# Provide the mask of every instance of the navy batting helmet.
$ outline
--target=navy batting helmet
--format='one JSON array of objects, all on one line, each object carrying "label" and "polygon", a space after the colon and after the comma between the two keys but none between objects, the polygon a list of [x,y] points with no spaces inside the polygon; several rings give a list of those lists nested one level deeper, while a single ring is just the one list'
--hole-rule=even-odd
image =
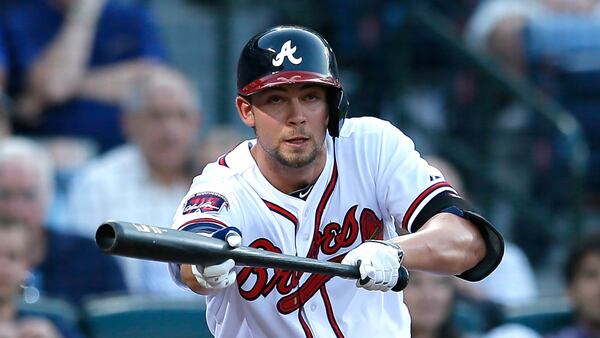
[{"label": "navy batting helmet", "polygon": [[315,31],[300,26],[278,26],[260,33],[250,39],[243,49],[238,62],[237,85],[239,95],[248,96],[267,88],[285,84],[304,83],[314,83],[331,87],[332,93],[329,97],[329,119],[328,128],[330,135],[334,137],[338,136],[349,106],[339,79],[338,69],[334,53],[326,40]]}]

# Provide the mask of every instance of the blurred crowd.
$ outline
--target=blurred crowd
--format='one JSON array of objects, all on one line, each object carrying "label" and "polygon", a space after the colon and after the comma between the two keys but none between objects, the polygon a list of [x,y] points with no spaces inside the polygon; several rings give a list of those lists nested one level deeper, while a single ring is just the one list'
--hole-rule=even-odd
[{"label": "blurred crowd", "polygon": [[[156,20],[160,1],[91,0],[12,0],[0,4],[0,337],[86,337],[80,326],[21,308],[21,303],[34,304],[44,298],[60,299],[79,310],[92,298],[120,294],[187,300],[200,297],[172,283],[165,264],[103,255],[94,245],[95,229],[105,220],[114,219],[169,227],[173,213],[195,174],[252,133],[233,124],[210,124],[201,95],[215,95],[219,88],[200,93],[197,83],[203,81],[186,73],[168,57],[174,48],[184,52],[188,46],[172,44],[164,33],[175,21]],[[481,144],[478,132],[496,130],[480,123],[489,121],[533,135],[534,144],[505,143],[499,149],[518,152],[528,149],[527,159],[533,163],[526,175],[511,171],[511,161],[500,185],[520,185],[547,206],[546,211],[560,213],[561,191],[573,188],[566,185],[567,146],[515,98],[503,97],[493,113],[473,105],[476,97],[485,95],[485,83],[474,79],[468,67],[432,36],[405,27],[411,12],[418,10],[437,14],[470,53],[494,59],[502,73],[531,83],[561,105],[581,125],[591,153],[583,186],[582,224],[567,224],[580,231],[559,242],[549,225],[524,222],[512,204],[493,208],[491,215],[508,240],[504,260],[496,272],[481,283],[460,282],[456,279],[413,272],[404,297],[411,313],[414,338],[468,337],[528,337],[583,338],[600,337],[600,234],[593,231],[600,222],[600,138],[595,131],[600,130],[600,4],[595,0],[505,0],[417,1],[383,0],[364,2],[330,0],[326,1],[298,1],[298,8],[288,5],[280,11],[267,0],[256,5],[269,13],[261,24],[299,23],[322,31],[335,48],[352,107],[351,115],[374,115],[389,119],[423,145],[422,152],[459,192],[479,204],[485,204],[480,191],[490,189],[472,184],[473,173],[464,170],[472,160],[458,150],[450,155],[436,146],[441,142],[422,133],[423,125],[445,137],[462,138],[475,149]],[[220,2],[174,1],[170,6],[218,12]],[[545,323],[536,327],[514,313],[529,309]],[[307,8],[320,8],[322,13],[344,13],[327,18],[307,14]],[[484,157],[484,162],[470,164],[483,173],[496,163]],[[504,118],[487,120],[480,116],[492,114]],[[241,2],[239,12],[254,6]],[[189,38],[197,38],[198,32],[188,32]],[[557,285],[545,282],[547,278],[559,281]]]}]

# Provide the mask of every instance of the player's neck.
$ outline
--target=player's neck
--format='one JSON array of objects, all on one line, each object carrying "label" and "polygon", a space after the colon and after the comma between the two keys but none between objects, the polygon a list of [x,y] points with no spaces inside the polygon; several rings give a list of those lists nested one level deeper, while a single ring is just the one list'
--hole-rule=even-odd
[{"label": "player's neck", "polygon": [[327,157],[326,147],[323,147],[321,151],[313,162],[300,168],[295,168],[283,165],[267,155],[263,152],[259,151],[257,145],[251,149],[252,155],[256,162],[260,170],[263,175],[271,185],[280,191],[287,194],[296,191],[316,182],[319,176],[324,169]]}]

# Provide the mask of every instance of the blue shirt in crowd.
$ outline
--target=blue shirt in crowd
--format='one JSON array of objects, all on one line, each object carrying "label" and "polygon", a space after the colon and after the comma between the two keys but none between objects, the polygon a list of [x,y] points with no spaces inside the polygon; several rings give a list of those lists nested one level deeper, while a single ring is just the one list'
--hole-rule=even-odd
[{"label": "blue shirt in crowd", "polygon": [[[142,6],[121,4],[108,0],[99,19],[89,64],[90,69],[141,58],[164,61],[165,54],[157,28],[149,12]],[[19,93],[23,88],[27,72],[48,45],[57,35],[65,19],[65,14],[52,5],[50,0],[30,0],[13,6],[6,10],[0,22],[5,35],[10,68],[9,91],[13,95]],[[89,137],[97,141],[102,150],[123,142],[123,137],[119,124],[119,108],[113,105],[85,99],[75,99],[64,104],[48,107],[44,114],[44,118],[40,126],[31,128],[17,126],[17,132],[38,135],[67,135]]]},{"label": "blue shirt in crowd", "polygon": [[126,286],[122,272],[116,260],[100,251],[92,240],[82,237],[59,232],[47,227],[46,234],[47,247],[46,256],[41,265],[36,268],[35,274],[42,294],[68,301],[75,305],[80,305],[86,296],[95,295],[101,295],[109,293],[126,293]]}]

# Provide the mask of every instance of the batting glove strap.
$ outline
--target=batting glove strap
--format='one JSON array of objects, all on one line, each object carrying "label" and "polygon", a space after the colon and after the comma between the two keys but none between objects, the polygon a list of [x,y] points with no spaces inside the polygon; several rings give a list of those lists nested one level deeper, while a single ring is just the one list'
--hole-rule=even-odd
[{"label": "batting glove strap", "polygon": [[391,247],[397,250],[398,254],[398,258],[400,265],[402,264],[404,256],[404,252],[400,245],[396,243],[388,241],[378,240],[368,240],[364,242],[374,242],[386,245]]}]

